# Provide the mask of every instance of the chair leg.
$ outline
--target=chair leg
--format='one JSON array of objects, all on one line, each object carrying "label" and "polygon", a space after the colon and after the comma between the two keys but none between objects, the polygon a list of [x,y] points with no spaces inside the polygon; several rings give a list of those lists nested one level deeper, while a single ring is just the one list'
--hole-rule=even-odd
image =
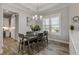
[{"label": "chair leg", "polygon": [[21,50],[23,56],[23,44],[22,42],[21,48],[22,52]]},{"label": "chair leg", "polygon": [[44,47],[46,47],[46,43],[44,39],[43,42]]},{"label": "chair leg", "polygon": [[48,38],[47,40],[47,46],[48,44]]},{"label": "chair leg", "polygon": [[20,41],[19,43],[18,54],[20,50]]},{"label": "chair leg", "polygon": [[20,49],[20,45],[19,44],[18,52],[19,54]]},{"label": "chair leg", "polygon": [[37,49],[38,51],[36,52],[39,52],[39,42],[37,40]]},{"label": "chair leg", "polygon": [[31,54],[31,50],[29,42],[28,43],[28,54]]}]

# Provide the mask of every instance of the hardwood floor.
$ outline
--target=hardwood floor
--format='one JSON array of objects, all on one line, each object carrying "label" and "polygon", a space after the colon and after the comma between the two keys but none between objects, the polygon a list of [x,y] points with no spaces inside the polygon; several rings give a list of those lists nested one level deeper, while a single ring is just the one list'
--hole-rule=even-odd
[{"label": "hardwood floor", "polygon": [[[33,54],[35,55],[69,55],[69,45],[67,44],[62,43],[53,41],[49,41],[48,43],[48,47],[47,47],[43,49],[38,53]],[[21,55],[21,53],[18,53],[18,42],[13,39],[9,38],[5,38],[4,41],[3,54],[1,55]],[[26,51],[25,54],[26,55],[28,55]]]}]

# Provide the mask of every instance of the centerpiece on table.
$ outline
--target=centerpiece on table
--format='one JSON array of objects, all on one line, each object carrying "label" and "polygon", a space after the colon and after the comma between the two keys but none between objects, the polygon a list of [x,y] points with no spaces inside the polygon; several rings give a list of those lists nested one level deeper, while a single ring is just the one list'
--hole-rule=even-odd
[{"label": "centerpiece on table", "polygon": [[40,31],[41,29],[39,25],[37,24],[34,24],[30,25],[31,30],[34,31]]}]

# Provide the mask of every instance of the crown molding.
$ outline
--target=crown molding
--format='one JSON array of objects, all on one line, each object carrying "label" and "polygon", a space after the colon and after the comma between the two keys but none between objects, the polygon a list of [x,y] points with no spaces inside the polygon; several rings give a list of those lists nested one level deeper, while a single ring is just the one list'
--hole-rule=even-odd
[{"label": "crown molding", "polygon": [[28,10],[27,9],[17,5],[18,4],[10,3],[12,4],[8,3],[4,3],[3,5],[2,3],[3,9],[7,9],[4,7],[8,6],[10,8],[11,7],[12,9],[12,7],[23,12],[27,14],[32,15],[34,13],[32,11]]}]

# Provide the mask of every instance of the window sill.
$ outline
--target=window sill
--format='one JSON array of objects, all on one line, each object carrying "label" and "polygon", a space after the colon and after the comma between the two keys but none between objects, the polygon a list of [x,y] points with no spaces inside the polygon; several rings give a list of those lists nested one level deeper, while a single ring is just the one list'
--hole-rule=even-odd
[{"label": "window sill", "polygon": [[60,31],[59,33],[55,33],[51,32],[53,33],[49,32],[49,34],[54,35],[61,35]]}]

